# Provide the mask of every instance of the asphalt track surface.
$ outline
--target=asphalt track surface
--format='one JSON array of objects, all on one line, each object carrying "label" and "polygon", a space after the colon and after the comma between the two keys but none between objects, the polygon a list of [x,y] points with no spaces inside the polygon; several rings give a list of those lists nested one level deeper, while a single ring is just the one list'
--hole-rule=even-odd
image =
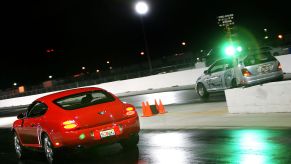
[{"label": "asphalt track surface", "polygon": [[[130,150],[124,150],[119,143],[101,146],[95,146],[91,148],[66,151],[62,153],[62,157],[59,163],[91,163],[134,164],[158,164],[162,163],[169,164],[208,163],[256,163],[261,164],[270,163],[291,163],[291,129],[274,129],[240,128],[234,129],[192,129],[184,130],[174,129],[163,130],[159,129],[153,130],[142,130],[140,133],[140,141],[137,147]],[[192,89],[184,89],[186,90],[170,91],[147,94],[143,94],[132,96],[125,96],[121,97],[122,100],[140,107],[141,102],[148,101],[158,98],[163,99],[164,104],[176,104],[203,103]],[[1,163],[35,164],[46,163],[44,156],[41,152],[31,152],[29,157],[25,160],[19,161],[16,157],[13,143],[11,130],[8,128],[2,128],[0,131],[0,159]],[[20,112],[25,110],[25,107],[12,108],[2,109],[0,117],[13,116]],[[223,93],[219,93],[211,96],[210,102],[224,102],[225,98]]]},{"label": "asphalt track surface", "polygon": [[[195,129],[191,130],[142,130],[140,133],[140,141],[137,147],[130,150],[124,150],[119,144],[115,144],[100,146],[84,149],[72,150],[62,153],[62,157],[58,163],[89,163],[134,164],[177,164],[200,163],[238,163],[247,164],[251,163],[262,164],[291,163],[291,130],[251,129]],[[32,164],[39,164],[46,163],[44,155],[40,152],[31,152],[29,157],[25,160],[20,161],[16,159],[10,129],[0,129],[0,159],[1,163]]]}]

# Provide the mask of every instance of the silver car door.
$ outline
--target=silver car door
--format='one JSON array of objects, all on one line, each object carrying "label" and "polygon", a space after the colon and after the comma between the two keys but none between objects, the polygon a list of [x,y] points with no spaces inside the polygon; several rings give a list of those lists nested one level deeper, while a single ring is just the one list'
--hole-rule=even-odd
[{"label": "silver car door", "polygon": [[209,90],[214,91],[223,89],[224,77],[224,65],[223,60],[221,60],[217,62],[209,71],[211,71],[208,73],[210,73],[208,81],[209,89]]}]

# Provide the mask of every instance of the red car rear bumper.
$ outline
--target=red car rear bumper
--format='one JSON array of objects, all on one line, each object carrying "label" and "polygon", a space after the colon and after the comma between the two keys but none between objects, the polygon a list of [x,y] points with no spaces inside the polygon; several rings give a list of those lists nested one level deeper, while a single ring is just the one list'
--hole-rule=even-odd
[{"label": "red car rear bumper", "polygon": [[[53,143],[54,147],[73,147],[81,145],[84,146],[90,146],[93,144],[97,144],[112,143],[117,142],[123,139],[129,138],[132,134],[137,134],[140,130],[139,118],[137,117],[133,117],[122,121],[104,125],[96,127],[91,128],[74,130],[70,131],[65,131],[58,133],[52,133],[50,137]],[[109,136],[104,137],[104,135],[102,138],[100,132],[104,134]]]}]

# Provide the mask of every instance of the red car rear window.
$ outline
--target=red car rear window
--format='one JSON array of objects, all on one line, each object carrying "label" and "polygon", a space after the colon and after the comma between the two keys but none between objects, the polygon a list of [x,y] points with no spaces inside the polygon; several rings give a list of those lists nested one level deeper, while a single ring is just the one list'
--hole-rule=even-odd
[{"label": "red car rear window", "polygon": [[71,95],[54,100],[54,103],[66,110],[72,110],[81,108],[89,106],[103,103],[110,102],[114,101],[115,99],[112,95],[105,91],[99,90],[97,91],[84,92],[80,93]]}]

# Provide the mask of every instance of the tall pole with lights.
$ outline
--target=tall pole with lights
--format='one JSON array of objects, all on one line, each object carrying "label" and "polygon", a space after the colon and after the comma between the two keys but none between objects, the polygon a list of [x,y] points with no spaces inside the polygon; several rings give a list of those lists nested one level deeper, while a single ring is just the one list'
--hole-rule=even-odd
[{"label": "tall pole with lights", "polygon": [[145,52],[147,57],[150,74],[152,72],[152,68],[151,59],[149,52],[148,44],[145,31],[143,19],[143,16],[148,13],[149,9],[149,7],[147,3],[143,1],[140,1],[135,4],[135,11],[140,15],[140,19],[142,28],[143,35],[145,47]]},{"label": "tall pole with lights", "polygon": [[[233,42],[231,30],[235,23],[234,22],[234,14],[228,14],[226,15],[222,15],[217,17],[219,27],[224,27],[226,31],[227,41],[228,39],[229,45],[226,46],[228,47],[225,47],[225,51],[226,55],[231,56],[232,58],[233,67],[234,67],[238,64],[237,62],[237,58],[235,55],[238,51],[239,53],[242,51],[242,47],[241,46],[235,47]],[[233,72],[236,82],[236,86],[239,82],[238,77],[238,70],[234,70],[234,74]]]},{"label": "tall pole with lights", "polygon": [[233,18],[234,20],[234,14],[229,14],[227,15],[222,15],[217,17],[218,21],[218,23],[219,27],[223,27],[225,28],[227,33],[227,37],[230,42],[232,42],[232,38],[231,29],[233,28],[231,28],[234,24]]}]

